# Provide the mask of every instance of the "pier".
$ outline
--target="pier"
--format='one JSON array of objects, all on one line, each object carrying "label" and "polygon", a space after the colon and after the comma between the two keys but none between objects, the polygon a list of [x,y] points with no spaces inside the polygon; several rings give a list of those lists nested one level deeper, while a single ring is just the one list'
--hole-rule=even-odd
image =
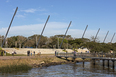
[{"label": "pier", "polygon": [[104,67],[105,65],[105,63],[103,62],[107,61],[108,62],[107,66],[109,67],[109,61],[112,61],[113,66],[112,64],[112,66],[114,70],[116,58],[116,54],[112,53],[79,53],[75,54],[73,53],[69,53],[65,52],[67,53],[63,52],[61,53],[60,51],[60,53],[56,53],[55,56],[59,58],[67,58],[65,59],[70,58],[72,58],[74,61],[76,58],[80,58],[83,59],[84,62],[84,59],[89,58],[93,61],[93,65],[97,64],[96,63],[96,60],[102,60],[103,64]]}]

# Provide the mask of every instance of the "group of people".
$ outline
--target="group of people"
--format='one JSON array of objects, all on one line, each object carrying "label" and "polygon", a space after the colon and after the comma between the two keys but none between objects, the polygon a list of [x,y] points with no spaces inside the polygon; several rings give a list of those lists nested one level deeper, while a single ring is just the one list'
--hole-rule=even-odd
[{"label": "group of people", "polygon": [[15,52],[14,50],[12,53],[12,56],[15,56],[13,55],[17,53]]},{"label": "group of people", "polygon": [[55,56],[58,55],[58,51],[55,51]]},{"label": "group of people", "polygon": [[2,50],[0,52],[1,52],[1,56],[3,56],[3,54],[6,55],[6,51]]},{"label": "group of people", "polygon": [[[31,56],[30,55],[32,56],[32,50],[31,53],[29,49],[27,52],[27,56]],[[35,55],[35,51],[33,51],[34,57]]]}]

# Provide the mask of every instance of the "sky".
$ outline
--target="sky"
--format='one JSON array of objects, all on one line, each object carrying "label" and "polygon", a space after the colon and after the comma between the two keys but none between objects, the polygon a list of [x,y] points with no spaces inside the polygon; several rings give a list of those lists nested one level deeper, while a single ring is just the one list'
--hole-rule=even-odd
[{"label": "sky", "polygon": [[[20,35],[27,37],[31,36],[35,34],[41,34],[43,28],[46,21],[48,17],[49,14],[50,16],[50,17],[47,24],[45,29],[43,33],[43,36],[47,36],[48,37],[56,35],[65,34],[67,28],[70,22],[71,21],[72,21],[71,25],[67,33],[67,35],[71,35],[74,38],[81,38],[86,27],[88,24],[88,27],[84,36],[84,38],[89,38],[89,39],[93,36],[95,36],[99,28],[100,28],[100,30],[98,34],[98,40],[99,38],[100,42],[104,42],[103,41],[107,32],[108,30],[109,32],[105,42],[110,42],[113,35],[116,31],[115,32],[116,26],[116,0],[0,0],[0,35],[5,35],[10,23],[16,8],[17,6],[18,8],[18,10],[15,16],[10,29],[7,37],[15,36]],[[116,36],[114,36],[113,43],[116,42]]]}]

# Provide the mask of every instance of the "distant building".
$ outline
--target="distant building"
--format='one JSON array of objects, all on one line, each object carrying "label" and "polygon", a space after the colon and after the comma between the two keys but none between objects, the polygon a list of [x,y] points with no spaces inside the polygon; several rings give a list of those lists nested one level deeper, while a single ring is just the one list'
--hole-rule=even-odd
[{"label": "distant building", "polygon": [[78,50],[77,48],[78,53],[90,53],[90,51],[86,48],[82,48],[84,49],[79,48]]}]

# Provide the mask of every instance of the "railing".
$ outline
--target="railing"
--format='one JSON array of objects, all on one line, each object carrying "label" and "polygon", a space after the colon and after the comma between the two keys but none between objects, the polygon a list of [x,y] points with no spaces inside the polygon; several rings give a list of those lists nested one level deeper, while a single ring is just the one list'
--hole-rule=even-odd
[{"label": "railing", "polygon": [[74,57],[72,56],[81,57],[106,57],[115,58],[116,56],[116,54],[112,53],[75,53],[77,54],[72,53],[62,52],[58,53],[58,52],[54,55],[58,56],[71,57],[71,56]]}]

